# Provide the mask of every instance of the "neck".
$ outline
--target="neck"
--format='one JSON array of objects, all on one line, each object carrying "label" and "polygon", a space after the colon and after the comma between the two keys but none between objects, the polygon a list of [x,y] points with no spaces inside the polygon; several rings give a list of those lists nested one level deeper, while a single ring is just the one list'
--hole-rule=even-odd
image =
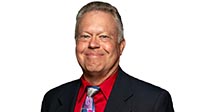
[{"label": "neck", "polygon": [[109,77],[115,73],[115,71],[116,73],[119,67],[118,66],[108,71],[94,72],[84,72],[83,77],[84,75],[85,80],[87,80],[91,85],[95,86],[99,85],[103,82]]}]

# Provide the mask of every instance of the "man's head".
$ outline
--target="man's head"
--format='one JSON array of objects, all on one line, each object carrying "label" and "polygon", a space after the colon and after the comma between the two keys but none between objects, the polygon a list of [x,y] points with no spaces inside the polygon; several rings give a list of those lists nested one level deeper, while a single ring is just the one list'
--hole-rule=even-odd
[{"label": "man's head", "polygon": [[75,38],[77,37],[78,33],[78,29],[80,22],[81,19],[85,13],[92,11],[100,11],[104,12],[109,13],[113,16],[115,21],[116,21],[118,30],[119,35],[118,33],[118,36],[119,42],[123,40],[124,38],[123,24],[121,18],[121,17],[118,11],[115,7],[108,3],[102,2],[91,2],[81,8],[78,13],[76,17],[76,23],[75,34]]},{"label": "man's head", "polygon": [[76,54],[78,61],[82,68],[86,77],[98,77],[99,79],[107,77],[115,72],[119,64],[119,59],[125,46],[125,41],[123,35],[123,27],[121,19],[119,14],[116,8],[107,3],[101,2],[92,2],[82,7],[84,8],[81,8],[77,16],[77,20],[75,33],[76,45]]}]

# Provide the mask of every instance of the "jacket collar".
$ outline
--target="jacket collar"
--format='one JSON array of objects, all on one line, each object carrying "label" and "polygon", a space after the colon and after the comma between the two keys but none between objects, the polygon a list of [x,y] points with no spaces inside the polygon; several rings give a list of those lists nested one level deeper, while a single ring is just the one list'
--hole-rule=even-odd
[{"label": "jacket collar", "polygon": [[81,81],[79,80],[77,80],[72,82],[64,89],[63,90],[65,91],[63,91],[58,99],[60,103],[60,107],[58,108],[56,112],[74,112],[74,108],[76,103],[76,99],[78,95],[79,87],[80,89]]},{"label": "jacket collar", "polygon": [[[133,112],[131,106],[132,108],[131,103],[132,105],[134,100],[131,100],[134,98],[133,89],[134,89],[133,86],[135,84],[131,84],[130,78],[131,77],[124,72],[123,72],[121,68],[119,68],[119,70],[117,78],[115,82],[109,98],[107,104],[105,108],[105,112]],[[66,87],[58,99],[60,103],[60,107],[58,108],[56,112],[74,112],[74,108],[76,103],[76,101],[78,94],[79,89],[81,85],[81,80],[77,80],[70,83],[70,85]]]},{"label": "jacket collar", "polygon": [[128,80],[130,80],[130,76],[128,75],[124,72],[123,72],[121,68],[119,68],[119,73],[113,88],[112,90],[106,106],[105,111],[106,112],[131,112],[132,110],[132,108],[131,103],[132,105],[134,100],[130,100],[134,98],[133,95],[134,97],[133,90],[133,84],[130,83],[132,82]]}]

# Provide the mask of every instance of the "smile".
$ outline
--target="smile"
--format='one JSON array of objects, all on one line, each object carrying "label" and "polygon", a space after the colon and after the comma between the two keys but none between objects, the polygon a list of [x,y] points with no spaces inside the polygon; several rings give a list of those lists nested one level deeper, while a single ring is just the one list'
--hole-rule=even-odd
[{"label": "smile", "polygon": [[100,57],[104,55],[103,53],[86,53],[84,54],[88,57]]}]

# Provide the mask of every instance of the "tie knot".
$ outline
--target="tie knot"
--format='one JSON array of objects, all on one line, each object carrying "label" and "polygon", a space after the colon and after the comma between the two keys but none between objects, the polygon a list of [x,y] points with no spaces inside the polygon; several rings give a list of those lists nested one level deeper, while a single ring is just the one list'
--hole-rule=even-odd
[{"label": "tie knot", "polygon": [[93,97],[92,96],[94,95],[98,92],[100,88],[97,86],[88,86],[87,89],[87,96]]}]

